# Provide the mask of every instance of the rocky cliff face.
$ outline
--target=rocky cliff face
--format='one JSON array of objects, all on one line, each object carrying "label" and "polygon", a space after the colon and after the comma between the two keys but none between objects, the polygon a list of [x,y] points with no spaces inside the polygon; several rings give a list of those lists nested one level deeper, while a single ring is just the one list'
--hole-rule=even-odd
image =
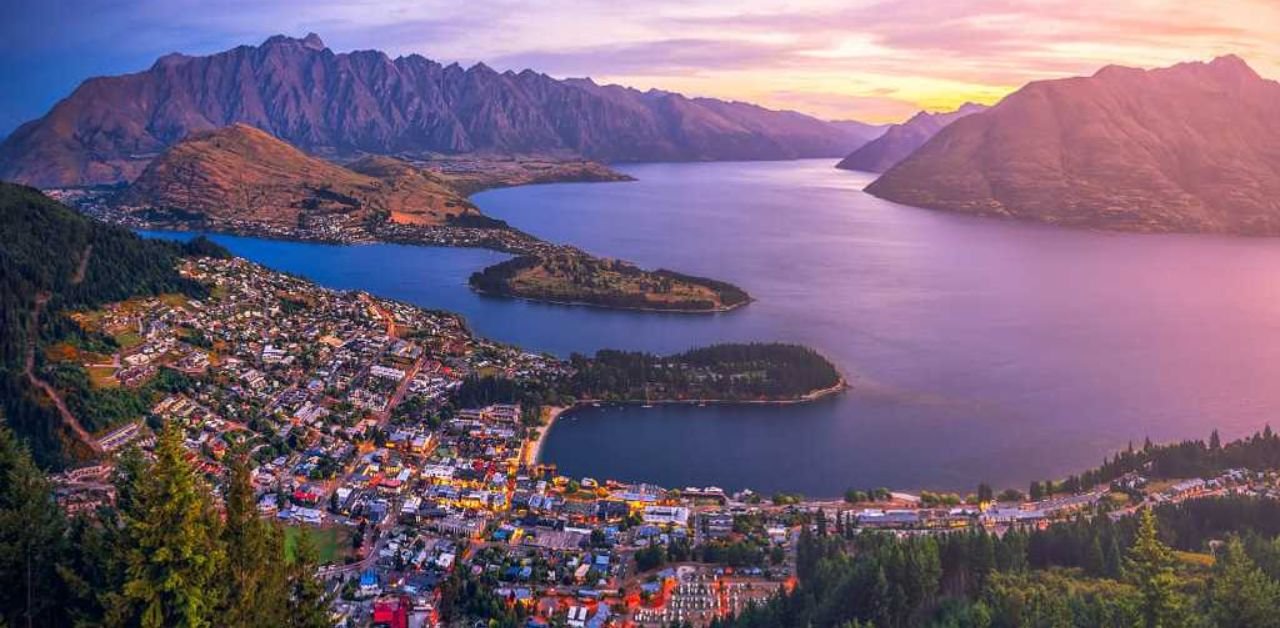
[{"label": "rocky cliff face", "polygon": [[358,224],[373,217],[384,217],[401,224],[444,225],[451,216],[479,213],[470,203],[426,173],[392,157],[368,156],[346,168],[309,156],[257,128],[238,124],[220,130],[193,134],[154,159],[133,184],[116,198],[116,205],[151,216],[215,224],[233,221],[293,228],[305,223]]},{"label": "rocky cliff face", "polygon": [[597,85],[589,80],[557,80],[533,71],[499,73],[482,64],[469,68],[440,64],[417,55],[392,59],[377,50],[334,54],[313,34],[303,39],[274,36],[259,46],[244,46],[202,58],[169,54],[141,73],[89,79],[42,118],[23,125],[0,145],[0,178],[47,187],[124,182],[134,179],[158,153],[190,134],[242,123],[257,127],[307,152],[321,156],[487,152],[561,154],[606,161],[665,160],[772,159],[841,155],[857,142],[844,129],[798,113],[766,110],[749,104],[683,97],[678,94]]},{"label": "rocky cliff face", "polygon": [[892,126],[881,135],[855,150],[836,165],[837,168],[873,172],[884,172],[911,154],[949,124],[961,118],[985,110],[985,106],[973,103],[966,103],[955,111],[934,113],[921,111],[906,122]]},{"label": "rocky cliff face", "polygon": [[1262,79],[1238,57],[1226,56],[1207,63],[1188,63],[1150,71],[1110,66],[1089,77],[1031,83],[989,110],[953,123],[867,188],[871,194],[906,204],[983,215],[1011,217],[1075,226],[1129,230],[1280,234],[1280,82]]}]

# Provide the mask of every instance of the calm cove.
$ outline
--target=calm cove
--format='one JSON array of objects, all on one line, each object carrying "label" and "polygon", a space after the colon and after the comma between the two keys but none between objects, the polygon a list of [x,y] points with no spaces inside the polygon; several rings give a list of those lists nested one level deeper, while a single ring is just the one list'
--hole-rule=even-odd
[{"label": "calm cove", "polygon": [[873,175],[835,170],[828,159],[785,162],[629,165],[619,168],[639,180],[627,183],[542,185],[483,192],[473,198],[486,213],[545,239],[575,244],[591,252],[734,282],[757,298],[748,307],[718,315],[654,314],[539,304],[474,295],[465,285],[468,274],[507,256],[489,251],[381,245],[336,246],[224,236],[213,237],[238,255],[339,288],[364,290],[428,307],[458,311],[484,336],[562,355],[608,347],[666,352],[722,341],[790,341],[814,346],[835,362],[854,387],[840,396],[805,405],[588,408],[563,417],[550,433],[543,456],[567,475],[649,481],[672,487],[712,485],[833,497],[849,486],[972,490],[979,481],[1025,489],[1028,480],[1058,477],[1094,464],[1131,441],[1205,437],[1215,426],[1228,438],[1262,428],[1280,402],[1280,239],[1094,233],[962,217],[895,205],[860,192]]}]

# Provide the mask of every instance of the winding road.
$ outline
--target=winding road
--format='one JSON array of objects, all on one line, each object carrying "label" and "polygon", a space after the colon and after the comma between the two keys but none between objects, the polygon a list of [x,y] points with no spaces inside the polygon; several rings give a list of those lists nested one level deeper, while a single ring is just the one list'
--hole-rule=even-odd
[{"label": "winding road", "polygon": [[[49,291],[42,291],[36,295],[28,330],[27,349],[24,371],[30,383],[43,391],[52,401],[64,424],[73,434],[96,454],[103,454],[104,450],[94,437],[88,432],[69,409],[65,402],[52,385],[38,377],[35,372],[35,355],[39,330],[39,318],[52,295]],[[71,284],[75,286],[84,280],[93,246],[88,244],[71,279]]]}]

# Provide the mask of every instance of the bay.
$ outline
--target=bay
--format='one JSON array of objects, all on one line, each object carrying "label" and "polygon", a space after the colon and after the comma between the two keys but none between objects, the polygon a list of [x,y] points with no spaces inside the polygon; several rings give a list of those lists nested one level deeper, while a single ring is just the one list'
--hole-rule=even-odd
[{"label": "bay", "polygon": [[554,426],[543,455],[568,475],[650,481],[669,486],[706,485],[831,496],[851,486],[972,490],[980,480],[1024,489],[1028,480],[1058,477],[1094,464],[1131,441],[1205,437],[1215,426],[1228,438],[1262,428],[1280,404],[1280,241],[1268,239],[1100,233],[969,218],[895,205],[860,192],[873,175],[835,170],[827,159],[784,162],[628,165],[620,168],[639,180],[627,183],[542,185],[483,192],[473,198],[485,212],[548,240],[572,243],[591,252],[731,281],[758,299],[745,308],[718,315],[653,314],[540,304],[478,296],[465,286],[468,273],[506,257],[489,251],[383,245],[335,246],[215,236],[235,253],[335,288],[357,288],[418,304],[461,312],[482,335],[561,355],[606,347],[666,352],[722,341],[779,340],[809,344],[833,360],[854,386],[844,395],[812,404],[768,407],[589,408],[570,414]]}]

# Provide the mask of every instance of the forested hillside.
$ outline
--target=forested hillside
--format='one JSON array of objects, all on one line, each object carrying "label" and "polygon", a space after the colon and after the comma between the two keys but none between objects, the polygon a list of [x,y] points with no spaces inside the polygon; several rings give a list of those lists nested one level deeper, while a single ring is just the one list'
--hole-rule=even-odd
[{"label": "forested hillside", "polygon": [[1107,515],[1056,524],[1045,530],[1011,531],[1000,537],[982,530],[941,535],[899,538],[876,532],[855,533],[850,522],[818,519],[815,533],[805,532],[800,542],[797,566],[800,583],[794,591],[717,624],[717,628],[783,626],[896,628],[909,626],[968,627],[1069,626],[1117,627],[1146,626],[1274,626],[1280,614],[1280,551],[1276,500],[1229,496],[1166,506],[1113,522]]},{"label": "forested hillside", "polygon": [[28,441],[35,459],[44,467],[65,462],[66,444],[58,414],[45,393],[33,386],[27,375],[28,367],[38,374],[44,366],[40,348],[58,339],[80,344],[88,340],[64,313],[75,308],[88,308],[134,296],[176,292],[200,297],[204,288],[179,276],[174,267],[177,257],[189,254],[226,254],[220,248],[203,239],[185,245],[143,239],[124,229],[98,224],[29,187],[0,183],[0,312],[0,398],[9,423],[23,440]]},{"label": "forested hillside", "polygon": [[738,401],[794,399],[839,385],[841,377],[836,368],[820,354],[806,347],[779,343],[716,344],[669,356],[611,350],[601,350],[592,358],[576,355],[571,358],[575,373],[569,385],[570,393],[579,397],[610,400],[733,400]]},{"label": "forested hillside", "polygon": [[1194,477],[1209,478],[1230,469],[1247,469],[1255,471],[1267,471],[1280,468],[1280,437],[1268,425],[1262,431],[1242,439],[1223,444],[1217,431],[1213,431],[1208,440],[1187,440],[1175,443],[1155,445],[1148,440],[1141,448],[1129,447],[1104,461],[1099,467],[1069,476],[1061,481],[1032,481],[1029,494],[1032,500],[1059,493],[1073,494],[1100,485],[1110,484],[1128,474],[1135,473],[1150,479],[1174,479]]}]

